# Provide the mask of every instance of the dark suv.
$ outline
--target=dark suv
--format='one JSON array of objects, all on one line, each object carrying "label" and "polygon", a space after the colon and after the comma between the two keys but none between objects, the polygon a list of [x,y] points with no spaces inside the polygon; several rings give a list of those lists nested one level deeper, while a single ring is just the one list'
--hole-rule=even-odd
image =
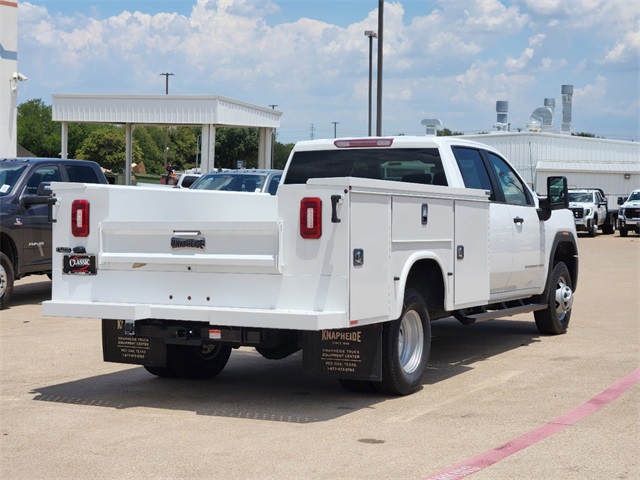
[{"label": "dark suv", "polygon": [[52,233],[51,224],[48,219],[48,205],[50,198],[50,183],[54,181],[107,184],[107,180],[99,165],[91,161],[48,158],[12,158],[0,160],[0,308],[6,307],[12,294],[14,281],[30,274],[50,274],[52,267]]}]

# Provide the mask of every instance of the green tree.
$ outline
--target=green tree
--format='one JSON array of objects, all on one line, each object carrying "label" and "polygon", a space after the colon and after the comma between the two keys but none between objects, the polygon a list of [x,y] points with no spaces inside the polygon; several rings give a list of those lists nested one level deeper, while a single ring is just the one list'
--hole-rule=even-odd
[{"label": "green tree", "polygon": [[170,164],[177,170],[183,170],[195,167],[197,138],[197,131],[192,127],[178,127],[170,129],[169,134],[169,146],[168,159]]},{"label": "green tree", "polygon": [[215,157],[215,166],[219,168],[236,168],[237,160],[245,160],[245,168],[256,168],[258,163],[258,155],[259,133],[257,128],[218,128],[216,132]]},{"label": "green tree", "polygon": [[294,143],[284,144],[276,141],[274,147],[274,157],[272,162],[273,168],[278,169],[283,169],[294,146]]},{"label": "green tree", "polygon": [[463,135],[463,132],[458,132],[452,131],[448,128],[444,128],[442,129],[437,131],[437,136],[452,136]]},{"label": "green tree", "polygon": [[162,153],[163,138],[161,128],[152,126],[136,126],[133,130],[133,141],[139,146],[142,153],[141,161],[144,163],[146,172],[150,174],[164,174],[164,161]]},{"label": "green tree", "polygon": [[591,133],[583,132],[578,132],[570,134],[573,136],[584,137],[592,138],[596,138],[596,135]]},{"label": "green tree", "polygon": [[[115,172],[123,171],[126,165],[125,134],[124,129],[120,127],[110,126],[104,126],[104,127],[94,131],[83,142],[77,153],[79,157],[95,161],[105,168]],[[138,163],[142,158],[142,151],[135,141],[132,146],[132,162]]]},{"label": "green tree", "polygon": [[41,99],[32,99],[18,106],[17,127],[17,140],[19,144],[37,156],[44,157],[59,157],[61,149],[61,127],[59,123],[52,121],[52,115],[51,106],[47,106]]}]

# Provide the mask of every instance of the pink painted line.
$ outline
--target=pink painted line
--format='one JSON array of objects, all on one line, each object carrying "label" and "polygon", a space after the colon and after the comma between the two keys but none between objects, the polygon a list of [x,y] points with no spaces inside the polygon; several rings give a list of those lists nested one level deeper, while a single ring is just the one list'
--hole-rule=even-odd
[{"label": "pink painted line", "polygon": [[500,446],[427,477],[421,480],[456,480],[461,479],[486,468],[555,434],[573,425],[612,402],[635,385],[640,382],[640,368],[638,368],[599,394],[580,406],[535,429]]}]

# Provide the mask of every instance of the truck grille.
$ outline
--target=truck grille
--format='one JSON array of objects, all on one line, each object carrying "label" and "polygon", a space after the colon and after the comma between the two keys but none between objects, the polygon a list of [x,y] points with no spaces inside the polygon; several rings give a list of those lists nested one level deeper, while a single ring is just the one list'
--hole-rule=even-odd
[{"label": "truck grille", "polygon": [[575,218],[583,218],[584,216],[584,209],[582,208],[574,208],[570,209],[572,210],[574,217]]},{"label": "truck grille", "polygon": [[625,216],[628,218],[640,218],[640,208],[626,208],[625,211]]}]

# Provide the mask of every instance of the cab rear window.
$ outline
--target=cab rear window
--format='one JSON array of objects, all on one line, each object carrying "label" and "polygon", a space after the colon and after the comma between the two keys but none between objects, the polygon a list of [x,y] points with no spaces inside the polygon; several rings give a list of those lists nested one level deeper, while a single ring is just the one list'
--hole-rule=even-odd
[{"label": "cab rear window", "polygon": [[295,153],[290,164],[284,183],[289,184],[303,184],[312,178],[352,177],[389,180],[404,182],[437,185],[449,185],[443,171],[442,162],[437,148],[411,149],[393,149],[364,149],[320,151],[301,151]]}]

